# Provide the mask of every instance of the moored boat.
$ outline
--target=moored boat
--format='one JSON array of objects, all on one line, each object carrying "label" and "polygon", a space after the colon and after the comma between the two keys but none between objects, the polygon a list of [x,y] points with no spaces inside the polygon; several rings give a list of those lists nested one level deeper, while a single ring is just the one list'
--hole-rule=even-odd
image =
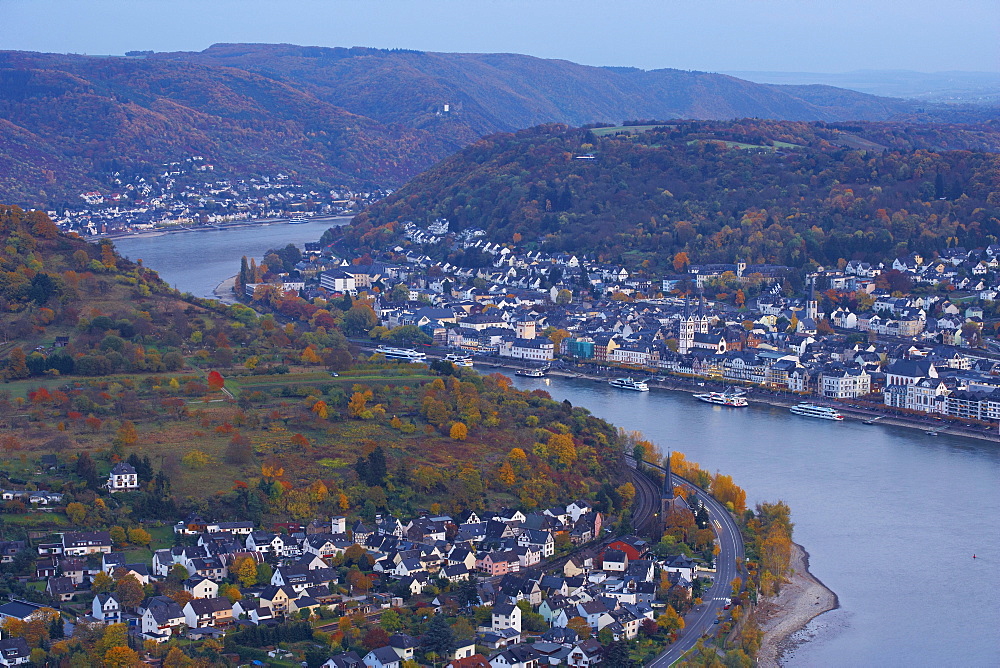
[{"label": "moored boat", "polygon": [[649,390],[648,385],[642,380],[637,381],[630,377],[625,378],[616,378],[609,381],[609,385],[617,388],[645,392]]},{"label": "moored boat", "polygon": [[844,417],[834,408],[815,405],[807,402],[803,402],[788,409],[793,413],[800,415],[822,419],[835,420],[844,420]]},{"label": "moored boat", "polygon": [[473,360],[471,355],[457,353],[453,353],[446,356],[444,359],[450,362],[455,366],[462,367],[473,367]]},{"label": "moored boat", "polygon": [[709,392],[692,395],[697,399],[704,402],[719,405],[734,407],[745,407],[749,405],[747,400],[740,394],[728,392]]},{"label": "moored boat", "polygon": [[534,369],[518,369],[515,371],[515,375],[526,377],[538,378],[546,376],[547,372],[547,368],[536,368]]}]

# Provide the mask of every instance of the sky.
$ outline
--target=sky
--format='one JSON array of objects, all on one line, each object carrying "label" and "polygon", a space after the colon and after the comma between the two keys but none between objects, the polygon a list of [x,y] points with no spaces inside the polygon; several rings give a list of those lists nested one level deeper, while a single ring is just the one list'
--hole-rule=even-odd
[{"label": "sky", "polygon": [[96,54],[122,54],[127,50],[197,51],[219,42],[255,42],[329,46],[362,46],[454,52],[509,52],[569,60],[583,64],[726,71],[846,72],[861,69],[902,69],[930,72],[953,70],[1000,72],[1000,0],[591,0],[174,0],[0,0],[0,49]]}]

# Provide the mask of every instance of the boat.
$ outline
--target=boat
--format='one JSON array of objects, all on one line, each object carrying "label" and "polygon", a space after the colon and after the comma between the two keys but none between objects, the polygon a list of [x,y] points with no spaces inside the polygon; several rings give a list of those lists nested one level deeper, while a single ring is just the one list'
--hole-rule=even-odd
[{"label": "boat", "polygon": [[630,377],[625,378],[616,378],[609,381],[609,385],[617,388],[645,392],[649,390],[648,385],[642,380],[637,381]]},{"label": "boat", "polygon": [[719,405],[734,407],[745,407],[749,405],[747,399],[744,397],[742,392],[725,391],[723,392],[711,392],[695,394],[694,397],[699,400],[708,403]]},{"label": "boat", "polygon": [[473,367],[473,360],[470,354],[453,353],[446,356],[444,359],[450,362],[455,366],[462,367]]},{"label": "boat", "polygon": [[305,216],[301,215],[297,215],[289,220],[289,224],[302,224],[310,222]]},{"label": "boat", "polygon": [[546,376],[547,372],[547,368],[538,368],[534,369],[518,369],[514,371],[515,375],[520,376],[527,377],[538,378]]},{"label": "boat", "polygon": [[843,421],[844,417],[833,408],[815,405],[810,403],[804,402],[790,408],[791,412],[796,414],[823,419]]},{"label": "boat", "polygon": [[413,363],[420,363],[425,362],[427,354],[410,349],[402,349],[382,345],[377,348],[375,352],[384,355],[387,361],[399,361]]}]

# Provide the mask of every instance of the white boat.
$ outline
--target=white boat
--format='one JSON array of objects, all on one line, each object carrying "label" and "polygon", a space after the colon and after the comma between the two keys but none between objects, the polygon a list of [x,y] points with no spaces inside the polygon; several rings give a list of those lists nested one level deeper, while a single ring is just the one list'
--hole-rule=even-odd
[{"label": "white boat", "polygon": [[547,368],[537,368],[535,369],[518,369],[514,371],[515,375],[526,377],[539,378],[546,376],[547,372]]},{"label": "white boat", "polygon": [[727,392],[711,392],[696,394],[693,396],[701,401],[713,404],[734,407],[745,407],[749,405],[747,400],[740,393],[725,391]]},{"label": "white boat", "polygon": [[444,359],[450,362],[455,366],[462,367],[473,367],[473,360],[471,355],[457,353],[453,353],[446,356]]},{"label": "white boat", "polygon": [[629,377],[625,378],[619,378],[613,379],[608,383],[613,387],[644,392],[649,391],[648,385],[643,381],[637,381]]},{"label": "white boat", "polygon": [[844,420],[843,416],[833,408],[821,406],[805,402],[789,408],[791,412],[796,414],[823,419],[834,420]]},{"label": "white boat", "polygon": [[310,222],[305,216],[301,215],[297,215],[289,220],[289,224],[302,224]]},{"label": "white boat", "polygon": [[384,355],[387,361],[398,361],[414,363],[420,363],[425,362],[427,354],[410,349],[404,349],[391,347],[382,345],[377,348],[375,352]]}]

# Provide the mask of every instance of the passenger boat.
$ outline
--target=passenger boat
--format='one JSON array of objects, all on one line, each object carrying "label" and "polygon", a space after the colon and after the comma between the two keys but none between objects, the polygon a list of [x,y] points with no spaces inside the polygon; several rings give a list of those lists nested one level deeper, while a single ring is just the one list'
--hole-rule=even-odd
[{"label": "passenger boat", "polygon": [[425,362],[427,354],[410,349],[402,349],[382,345],[377,348],[375,352],[384,355],[387,361],[398,361],[414,363],[420,363]]},{"label": "passenger boat", "polygon": [[617,388],[645,392],[649,390],[648,385],[643,381],[637,381],[630,377],[625,378],[616,378],[609,381],[609,385]]},{"label": "passenger boat", "polygon": [[303,224],[309,222],[309,221],[305,216],[301,215],[297,215],[289,220],[289,224]]},{"label": "passenger boat", "polygon": [[805,402],[789,408],[791,412],[796,414],[823,419],[843,421],[844,417],[833,408],[821,406]]},{"label": "passenger boat", "polygon": [[470,354],[453,353],[446,356],[444,359],[450,362],[455,366],[462,367],[473,367],[473,360]]},{"label": "passenger boat", "polygon": [[546,376],[547,372],[547,366],[546,368],[524,369],[518,369],[515,371],[515,375],[526,377],[538,378]]},{"label": "passenger boat", "polygon": [[695,398],[707,403],[732,407],[744,407],[748,406],[748,402],[741,391],[728,390],[723,392],[711,392],[695,394]]}]

